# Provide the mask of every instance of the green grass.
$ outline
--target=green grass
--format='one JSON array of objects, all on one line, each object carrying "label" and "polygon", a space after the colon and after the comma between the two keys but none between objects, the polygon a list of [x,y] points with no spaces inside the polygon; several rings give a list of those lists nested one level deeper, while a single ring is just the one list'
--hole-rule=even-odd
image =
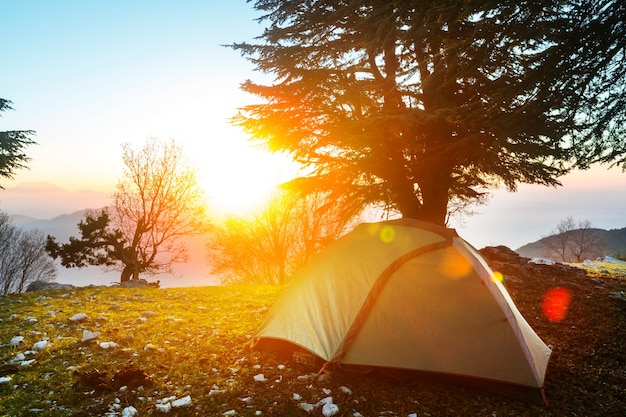
[{"label": "green grass", "polygon": [[[0,370],[13,379],[0,385],[0,416],[121,416],[124,409],[131,406],[138,411],[136,416],[307,416],[300,403],[316,404],[329,395],[339,408],[338,416],[409,416],[426,417],[462,415],[469,416],[523,416],[604,415],[606,410],[626,411],[612,398],[622,391],[622,377],[615,372],[621,349],[622,320],[612,323],[603,316],[623,313],[613,311],[608,294],[619,281],[611,280],[610,287],[599,289],[597,283],[584,281],[595,298],[573,310],[570,319],[596,314],[600,323],[610,327],[612,331],[594,330],[599,345],[612,348],[613,354],[585,356],[579,343],[583,326],[574,326],[567,322],[556,324],[536,322],[541,334],[561,346],[552,362],[546,390],[552,401],[550,408],[520,402],[503,397],[428,380],[397,382],[375,374],[359,375],[337,372],[330,378],[312,383],[310,378],[321,368],[296,363],[289,357],[251,349],[255,332],[281,291],[281,286],[238,286],[156,289],[128,289],[116,287],[88,287],[65,291],[45,291],[0,297]],[[125,389],[110,383],[112,376],[131,365],[149,377],[138,386],[130,385]],[[190,406],[173,409],[165,415],[156,408],[188,396],[192,399]],[[86,383],[85,375],[105,375],[111,389],[101,389]],[[7,371],[18,353],[37,360],[30,365]],[[526,281],[523,292],[515,291],[525,306],[536,296]],[[581,401],[579,388],[601,390],[602,395]],[[101,333],[97,341],[81,342],[83,329]],[[33,345],[43,339],[50,341],[43,351],[29,353]],[[84,313],[89,317],[78,323],[69,319],[77,313]],[[16,346],[7,346],[14,336],[24,336],[24,341]],[[111,341],[120,346],[104,350],[98,343]],[[322,416],[322,406],[317,406],[310,415]],[[614,371],[595,373],[585,370],[605,368]],[[260,373],[265,377],[263,382],[254,381]],[[569,348],[569,336],[575,348]],[[537,314],[528,311],[531,319]]]},{"label": "green grass", "polygon": [[589,276],[599,276],[624,277],[626,276],[626,262],[619,262],[591,261],[587,261],[583,263],[570,263],[570,265],[581,268],[586,270]]},{"label": "green grass", "polygon": [[[257,353],[249,349],[255,328],[260,324],[268,305],[276,298],[279,287],[215,287],[162,290],[158,289],[80,288],[70,292],[52,292],[30,293],[0,298],[0,343],[7,345],[14,336],[24,336],[24,341],[17,346],[3,346],[0,350],[0,363],[10,363],[17,354],[24,351],[27,359],[35,358],[37,362],[19,369],[10,382],[0,385],[0,416],[23,415],[54,416],[71,415],[81,410],[103,410],[119,401],[121,407],[132,404],[141,415],[154,410],[157,400],[169,397],[180,398],[189,395],[192,400],[192,408],[178,411],[178,415],[215,415],[231,409],[248,411],[240,399],[253,395],[253,376],[259,373],[278,374],[277,364],[270,361],[261,362]],[[96,369],[110,377],[129,363],[145,371],[153,381],[152,385],[135,390],[96,392],[80,383],[80,374]],[[83,329],[101,333],[97,341],[81,342]],[[33,354],[28,353],[34,343],[47,338],[49,343],[46,349]],[[69,319],[76,313],[86,313],[88,319],[74,323]],[[117,342],[118,348],[102,349],[98,342]],[[219,396],[207,397],[211,388],[223,391]]]}]

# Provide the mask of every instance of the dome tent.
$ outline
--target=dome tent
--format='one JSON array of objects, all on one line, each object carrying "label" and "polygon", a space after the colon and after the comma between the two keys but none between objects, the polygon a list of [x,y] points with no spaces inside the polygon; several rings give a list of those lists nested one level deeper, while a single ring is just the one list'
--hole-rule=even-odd
[{"label": "dome tent", "polygon": [[354,230],[331,244],[312,260],[284,290],[257,332],[257,349],[302,348],[329,363],[380,367],[425,372],[431,375],[445,375],[467,381],[478,382],[481,386],[519,398],[544,400],[542,387],[551,351],[536,334],[522,316],[505,288],[479,254],[453,230],[409,219],[361,224]]}]

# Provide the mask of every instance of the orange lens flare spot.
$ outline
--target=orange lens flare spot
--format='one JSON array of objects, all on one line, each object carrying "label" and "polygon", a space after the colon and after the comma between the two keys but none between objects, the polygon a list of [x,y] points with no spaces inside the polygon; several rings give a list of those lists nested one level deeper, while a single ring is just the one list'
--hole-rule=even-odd
[{"label": "orange lens flare spot", "polygon": [[561,322],[565,317],[570,304],[572,295],[570,290],[562,287],[557,287],[548,291],[544,297],[542,303],[542,309],[543,313],[548,320],[552,322]]},{"label": "orange lens flare spot", "polygon": [[455,250],[450,248],[445,251],[438,268],[441,273],[452,279],[461,279],[472,273],[472,264],[460,253]]},{"label": "orange lens flare spot", "polygon": [[495,271],[494,271],[491,276],[491,280],[494,282],[498,282],[502,283],[504,280],[504,276],[501,272]]}]

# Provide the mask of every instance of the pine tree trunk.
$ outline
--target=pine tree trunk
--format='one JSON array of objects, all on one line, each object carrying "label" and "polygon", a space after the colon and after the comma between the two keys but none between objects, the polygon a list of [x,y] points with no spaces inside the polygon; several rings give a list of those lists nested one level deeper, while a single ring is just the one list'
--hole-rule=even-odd
[{"label": "pine tree trunk", "polygon": [[425,175],[419,182],[419,186],[421,191],[422,203],[418,219],[424,221],[436,224],[441,226],[445,226],[447,215],[449,193],[449,189],[451,184],[451,174],[442,170],[438,172],[434,170]]}]

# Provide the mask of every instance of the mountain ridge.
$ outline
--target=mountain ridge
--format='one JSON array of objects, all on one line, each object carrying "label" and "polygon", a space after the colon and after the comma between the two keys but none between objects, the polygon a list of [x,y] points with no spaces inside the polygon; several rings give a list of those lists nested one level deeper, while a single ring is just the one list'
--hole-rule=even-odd
[{"label": "mountain ridge", "polygon": [[[626,227],[619,229],[606,229],[592,228],[593,231],[599,233],[606,243],[606,248],[604,256],[613,256],[621,254],[622,257],[626,252]],[[556,235],[550,235],[533,242],[528,243],[514,250],[522,256],[529,258],[546,257],[545,250],[545,244],[546,240]]]},{"label": "mountain ridge", "polygon": [[88,190],[70,191],[48,182],[42,181],[40,182],[29,182],[21,183],[13,187],[8,187],[0,193],[0,209],[10,215],[31,217],[43,220],[48,220],[62,213],[72,214],[79,209],[85,209],[91,207],[103,207],[111,203],[111,193],[107,192]]}]

